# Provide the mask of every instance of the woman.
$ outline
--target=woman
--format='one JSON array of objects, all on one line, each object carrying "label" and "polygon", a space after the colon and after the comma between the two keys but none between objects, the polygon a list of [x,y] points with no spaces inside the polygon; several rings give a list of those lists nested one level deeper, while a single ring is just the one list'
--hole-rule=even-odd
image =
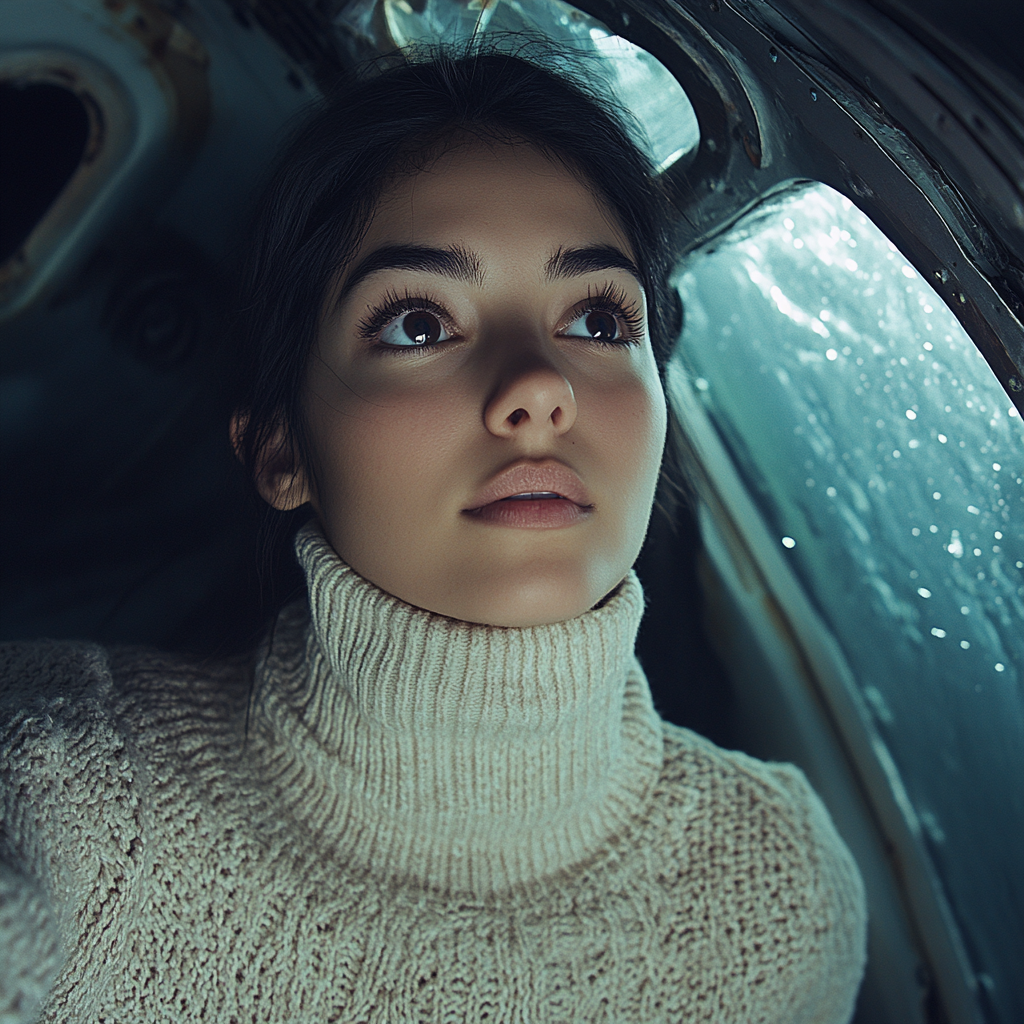
[{"label": "woman", "polygon": [[286,607],[257,658],[200,665],[156,654],[63,643],[13,645],[5,649],[3,912],[2,1019],[288,1021],[848,1021],[864,964],[865,895],[855,864],[799,770],[727,752],[657,716],[633,647],[645,600],[633,568],[651,516],[669,424],[661,380],[670,340],[666,325],[664,205],[649,164],[621,124],[578,84],[517,56],[441,56],[366,76],[323,106],[291,141],[261,203],[251,246],[245,321],[248,356],[232,440],[266,501],[280,511],[309,505],[313,517],[294,540],[309,599]]}]

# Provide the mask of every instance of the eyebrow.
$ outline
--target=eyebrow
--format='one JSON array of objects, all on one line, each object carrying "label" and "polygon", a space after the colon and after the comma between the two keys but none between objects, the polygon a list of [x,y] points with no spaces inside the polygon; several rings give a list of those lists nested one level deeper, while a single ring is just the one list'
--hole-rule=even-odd
[{"label": "eyebrow", "polygon": [[[441,248],[416,245],[387,245],[374,250],[361,260],[348,275],[337,299],[338,307],[356,286],[372,274],[393,270],[412,270],[436,274],[480,286],[484,285],[484,275],[479,255],[456,244]],[[627,271],[642,285],[641,273],[632,259],[613,245],[592,245],[579,247],[559,248],[548,260],[545,266],[545,282],[550,282],[600,271],[616,269]]]}]

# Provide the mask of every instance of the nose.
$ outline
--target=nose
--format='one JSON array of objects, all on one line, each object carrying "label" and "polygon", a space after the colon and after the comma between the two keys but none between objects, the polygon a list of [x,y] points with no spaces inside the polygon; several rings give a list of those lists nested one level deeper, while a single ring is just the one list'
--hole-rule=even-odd
[{"label": "nose", "polygon": [[484,415],[485,425],[492,434],[502,437],[527,439],[535,435],[539,440],[562,435],[573,426],[577,413],[577,406],[571,383],[553,366],[546,364],[522,369],[500,387],[487,404]]}]

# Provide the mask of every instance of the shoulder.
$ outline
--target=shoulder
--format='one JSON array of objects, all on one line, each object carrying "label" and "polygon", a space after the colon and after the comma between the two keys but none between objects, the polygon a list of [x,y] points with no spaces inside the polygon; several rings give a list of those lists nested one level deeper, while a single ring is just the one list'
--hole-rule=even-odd
[{"label": "shoulder", "polygon": [[207,663],[147,649],[109,648],[87,643],[41,641],[0,644],[0,831],[6,831],[7,855],[29,872],[69,891],[80,891],[86,878],[100,877],[104,865],[119,864],[126,877],[151,830],[154,773],[180,777],[180,762],[189,758],[188,739],[231,729],[244,712],[250,657]]},{"label": "shoulder", "polygon": [[28,773],[45,776],[53,765],[72,756],[72,747],[82,754],[89,745],[88,737],[95,736],[103,746],[102,735],[111,731],[112,679],[107,651],[95,644],[58,641],[34,641],[0,644],[0,769],[5,773]]},{"label": "shoulder", "polygon": [[15,720],[43,724],[50,732],[78,728],[116,717],[122,727],[131,729],[133,712],[155,703],[188,703],[191,696],[201,700],[208,691],[231,697],[246,686],[253,655],[203,662],[186,656],[140,647],[105,647],[89,642],[40,640],[0,643],[0,723],[8,727]]},{"label": "shoulder", "polygon": [[676,786],[692,800],[695,794],[709,808],[723,807],[733,816],[742,813],[764,813],[794,826],[803,827],[808,818],[827,813],[801,770],[793,764],[762,761],[740,751],[723,749],[706,738],[683,727],[663,721],[664,749],[663,782],[670,787]]},{"label": "shoulder", "polygon": [[0,705],[7,707],[27,703],[40,703],[59,696],[82,697],[91,692],[102,691],[109,680],[106,651],[98,645],[84,642],[40,640],[0,643]]},{"label": "shoulder", "polygon": [[90,804],[90,814],[129,812],[136,802],[137,773],[148,762],[147,749],[166,721],[224,717],[216,713],[245,700],[248,657],[207,664],[143,648],[106,648],[88,642],[37,641],[0,644],[0,796],[8,805],[13,799],[32,806],[31,818],[47,817],[52,821],[75,814],[77,804]]},{"label": "shoulder", "polygon": [[126,756],[126,739],[131,727],[118,713],[117,659],[114,652],[94,643],[41,640],[0,644],[0,773],[21,778],[23,786],[34,780],[44,788],[70,776],[79,776],[113,762],[120,764]]},{"label": "shoulder", "polygon": [[866,946],[866,897],[859,870],[825,807],[799,768],[791,764],[764,762],[737,751],[727,751],[687,729],[664,722],[664,760],[659,798],[663,808],[663,854],[674,870],[662,870],[670,888],[690,902],[697,898],[701,912],[721,922],[745,970],[756,962],[789,979],[786,986],[802,1005],[822,1007],[821,1014],[806,1019],[848,1020],[863,970]]},{"label": "shoulder", "polygon": [[688,729],[664,722],[665,755],[662,775],[663,799],[680,810],[679,817],[697,831],[707,830],[709,835],[728,835],[746,857],[759,859],[764,868],[774,859],[777,870],[799,868],[806,882],[846,884],[854,896],[862,892],[860,878],[850,853],[837,832],[828,812],[801,769],[789,763],[764,762],[739,751],[725,750]]},{"label": "shoulder", "polygon": [[247,687],[254,659],[253,653],[216,660],[202,660],[145,647],[105,647],[89,642],[40,640],[2,643],[0,647],[0,721],[8,721],[20,712],[35,716],[42,713],[50,723],[69,724],[71,720],[115,716],[130,728],[133,712],[156,703],[189,703],[214,693],[230,699]]},{"label": "shoulder", "polygon": [[6,857],[53,892],[78,892],[81,871],[98,871],[98,863],[126,863],[137,849],[142,829],[137,785],[126,733],[113,710],[113,683],[108,652],[93,643],[43,642],[0,644],[0,820],[6,833]]}]

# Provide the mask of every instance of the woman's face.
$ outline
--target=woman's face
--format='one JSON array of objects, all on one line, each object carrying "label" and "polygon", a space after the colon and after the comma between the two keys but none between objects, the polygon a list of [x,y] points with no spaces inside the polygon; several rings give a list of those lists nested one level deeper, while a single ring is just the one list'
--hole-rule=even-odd
[{"label": "woman's face", "polygon": [[[307,378],[306,408],[322,489],[313,504],[332,547],[359,574],[408,604],[459,619],[502,626],[526,626],[568,620],[590,609],[617,586],[637,558],[648,526],[665,439],[667,410],[646,326],[644,291],[631,266],[636,260],[617,220],[576,177],[527,144],[489,146],[474,140],[440,158],[430,169],[404,178],[385,195],[353,260],[332,289]],[[278,507],[292,507],[313,494],[301,469],[290,492],[285,474],[270,497]],[[557,493],[561,498],[495,500],[522,493]]]}]

